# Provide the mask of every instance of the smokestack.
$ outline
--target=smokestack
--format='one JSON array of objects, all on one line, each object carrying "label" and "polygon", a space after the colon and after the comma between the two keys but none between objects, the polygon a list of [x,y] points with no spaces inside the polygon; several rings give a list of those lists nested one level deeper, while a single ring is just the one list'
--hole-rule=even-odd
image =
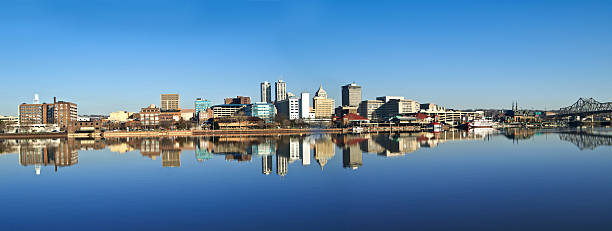
[{"label": "smokestack", "polygon": [[55,105],[56,103],[56,97],[54,95],[53,101]]}]

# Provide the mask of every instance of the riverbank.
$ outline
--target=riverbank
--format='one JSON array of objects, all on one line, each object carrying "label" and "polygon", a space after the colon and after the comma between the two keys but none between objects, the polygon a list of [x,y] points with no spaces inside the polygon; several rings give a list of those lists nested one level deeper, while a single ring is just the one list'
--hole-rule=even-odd
[{"label": "riverbank", "polygon": [[[303,129],[247,129],[225,130],[189,130],[167,131],[109,131],[101,133],[38,133],[16,134],[0,134],[0,139],[19,139],[42,138],[110,138],[133,137],[178,137],[201,136],[263,136],[286,135],[298,135],[318,133],[337,134],[344,134],[353,133],[352,128],[331,128],[329,129],[309,128]],[[364,127],[361,133],[394,132],[415,132],[422,131],[421,127],[404,126],[402,127]]]},{"label": "riverbank", "polygon": [[0,134],[0,139],[29,139],[33,138],[38,139],[48,139],[63,138],[67,138],[68,136],[69,135],[65,132],[61,132],[63,133],[4,133]]}]

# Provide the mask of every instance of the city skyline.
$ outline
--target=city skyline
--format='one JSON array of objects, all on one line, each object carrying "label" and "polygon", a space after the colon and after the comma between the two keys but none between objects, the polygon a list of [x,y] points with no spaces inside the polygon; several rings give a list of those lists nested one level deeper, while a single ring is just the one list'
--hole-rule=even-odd
[{"label": "city skyline", "polygon": [[[611,102],[608,87],[612,82],[609,66],[612,34],[610,30],[612,3],[591,1],[542,3],[517,1],[510,5],[479,1],[467,4],[454,2],[433,3],[391,2],[376,4],[364,2],[296,2],[276,1],[154,3],[136,1],[123,4],[97,4],[72,1],[51,5],[40,2],[6,2],[0,3],[0,13],[7,19],[0,22],[0,51],[7,55],[0,57],[0,73],[7,88],[1,90],[0,115],[17,115],[17,104],[30,103],[35,92],[48,104],[53,96],[79,104],[79,114],[102,114],[122,110],[135,111],[149,104],[157,104],[160,93],[177,93],[181,95],[180,107],[189,108],[195,98],[206,98],[218,105],[224,98],[242,95],[259,99],[259,84],[263,81],[273,82],[282,78],[287,84],[287,92],[314,94],[319,85],[323,85],[330,97],[340,102],[340,86],[355,82],[363,87],[363,100],[385,95],[399,95],[424,103],[429,102],[455,109],[492,108],[508,108],[517,100],[522,108],[555,110],[569,105],[581,97],[592,97],[602,102]],[[33,84],[22,84],[26,80]]]}]

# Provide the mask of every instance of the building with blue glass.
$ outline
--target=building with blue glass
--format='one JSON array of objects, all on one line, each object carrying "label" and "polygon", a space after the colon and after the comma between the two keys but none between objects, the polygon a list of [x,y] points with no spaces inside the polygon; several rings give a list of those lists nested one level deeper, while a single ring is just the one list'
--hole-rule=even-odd
[{"label": "building with blue glass", "polygon": [[275,107],[272,103],[258,102],[257,103],[249,104],[245,109],[246,115],[249,116],[253,117],[257,117],[263,120],[267,123],[270,123],[274,121],[276,115],[276,111]]},{"label": "building with blue glass", "polygon": [[209,108],[212,106],[212,102],[208,100],[202,100],[201,98],[197,98],[194,103],[195,105],[195,117],[198,118],[199,118],[200,111],[201,112],[206,112],[208,108]]}]

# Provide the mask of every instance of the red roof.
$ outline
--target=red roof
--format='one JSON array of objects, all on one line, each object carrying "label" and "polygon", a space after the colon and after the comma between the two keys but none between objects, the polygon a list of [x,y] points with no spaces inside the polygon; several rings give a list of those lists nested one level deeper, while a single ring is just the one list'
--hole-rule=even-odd
[{"label": "red roof", "polygon": [[343,119],[346,119],[350,121],[367,121],[368,119],[353,113],[349,113],[349,114],[344,115]]},{"label": "red roof", "polygon": [[415,116],[416,118],[421,120],[431,117],[427,115],[422,113],[417,113]]}]

